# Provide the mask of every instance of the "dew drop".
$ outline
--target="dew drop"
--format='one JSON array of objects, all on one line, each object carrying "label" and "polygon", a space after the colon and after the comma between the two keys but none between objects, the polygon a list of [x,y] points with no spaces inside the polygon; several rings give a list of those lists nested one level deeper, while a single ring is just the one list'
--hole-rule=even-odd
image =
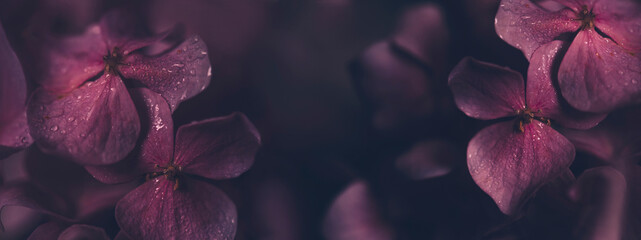
[{"label": "dew drop", "polygon": [[56,125],[55,125],[51,127],[50,130],[55,132],[56,131],[58,130],[58,126]]}]

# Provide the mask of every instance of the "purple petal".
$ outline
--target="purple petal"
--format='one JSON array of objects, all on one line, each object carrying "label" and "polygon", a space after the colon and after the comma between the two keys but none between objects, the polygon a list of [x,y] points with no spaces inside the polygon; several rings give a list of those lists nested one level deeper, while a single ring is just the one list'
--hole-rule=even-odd
[{"label": "purple petal", "polygon": [[[32,184],[24,182],[16,182],[18,183],[6,184],[0,188],[0,213],[6,206],[21,206],[43,213],[54,216],[60,219],[70,219],[65,217],[71,215],[71,211],[70,207],[63,199],[56,195],[48,192]],[[0,230],[4,227],[0,224]]]},{"label": "purple petal", "polygon": [[442,10],[437,6],[433,4],[425,4],[411,9],[404,15],[399,28],[393,39],[397,45],[421,60],[429,66],[433,67],[437,65],[441,66],[446,54],[446,50],[448,45],[449,35]]},{"label": "purple petal", "polygon": [[233,239],[236,231],[236,211],[233,202],[222,192],[210,184],[187,178],[180,178],[180,186],[177,190],[173,190],[175,182],[167,180],[163,177],[159,177],[145,183],[128,194],[118,202],[115,213],[116,219],[122,230],[133,239]]},{"label": "purple petal", "polygon": [[376,202],[372,200],[371,194],[366,183],[362,181],[358,181],[349,185],[336,199],[332,204],[324,221],[324,234],[327,239],[338,240],[389,240],[394,239],[392,232],[382,219],[376,205]]},{"label": "purple petal", "polygon": [[101,166],[86,166],[85,169],[93,175],[99,181],[110,184],[127,182],[154,170],[154,163],[164,167],[171,162],[173,154],[174,137],[173,126],[173,122],[168,104],[160,95],[145,88],[130,89],[130,93],[142,121],[141,128],[141,137],[138,141],[139,148],[133,152],[124,160],[111,165]]},{"label": "purple petal", "polygon": [[98,25],[91,25],[83,35],[57,40],[52,43],[48,43],[44,51],[43,68],[43,75],[40,80],[41,86],[48,91],[59,93],[65,93],[74,89],[104,70],[105,65],[102,58],[107,54],[107,47],[102,39],[101,31]]},{"label": "purple petal", "polygon": [[97,227],[88,225],[80,224],[74,224],[66,229],[59,235],[58,240],[72,240],[85,239],[98,240],[102,239],[106,240],[110,240],[106,233],[104,229]]},{"label": "purple petal", "polygon": [[533,53],[528,71],[527,92],[527,102],[529,107],[535,111],[540,110],[542,115],[550,118],[554,121],[565,127],[581,129],[588,129],[594,127],[608,115],[606,114],[599,114],[580,112],[572,108],[560,98],[560,94],[557,93],[557,89],[553,86],[552,79],[554,71],[554,67],[559,61],[559,51],[563,46],[563,42],[559,41],[555,41],[542,46]]},{"label": "purple petal", "polygon": [[211,74],[211,67],[207,53],[207,49],[205,43],[197,36],[192,36],[170,52],[157,57],[151,57],[138,54],[133,54],[126,60],[127,64],[120,67],[120,71],[125,78],[139,81],[148,88],[162,95],[169,103],[173,112],[180,102],[192,97],[203,91],[209,85]]},{"label": "purple petal", "polygon": [[517,111],[525,108],[525,94],[524,81],[521,75],[513,70],[488,63],[482,62],[466,56],[452,71],[449,78],[449,85],[454,95],[455,101],[460,110],[470,117],[486,120],[515,115]]},{"label": "purple petal", "polygon": [[529,60],[534,51],[540,46],[559,38],[562,34],[567,34],[577,31],[580,26],[580,22],[572,19],[576,18],[575,13],[571,10],[566,8],[555,12],[550,12],[538,6],[529,0],[502,0],[495,19],[495,26],[497,34],[505,41],[511,45],[523,51],[523,52]]},{"label": "purple petal", "polygon": [[575,232],[579,234],[578,239],[622,239],[622,228],[626,195],[626,181],[623,174],[611,167],[600,167],[587,170],[580,176],[575,187],[571,192],[571,196],[582,203],[584,211]]},{"label": "purple petal", "polygon": [[102,16],[100,23],[100,27],[103,32],[102,36],[109,49],[117,47],[126,55],[135,50],[148,46],[165,38],[169,32],[165,32],[154,36],[149,36],[143,37],[137,36],[137,32],[141,32],[137,23],[143,21],[130,13],[122,11],[111,11]]},{"label": "purple petal", "polygon": [[3,159],[16,152],[32,144],[33,139],[29,131],[29,127],[27,123],[27,117],[25,109],[20,113],[16,114],[12,122],[8,122],[4,125],[0,126],[0,159]]},{"label": "purple petal", "polygon": [[47,222],[37,227],[29,236],[27,240],[57,240],[60,234],[65,228],[64,224],[57,222]]},{"label": "purple petal", "polygon": [[181,166],[185,172],[213,179],[224,179],[236,177],[248,170],[254,162],[254,158],[261,143],[260,135],[253,125],[245,115],[241,113],[234,113],[227,116],[210,119],[181,126],[178,130],[176,135],[175,154],[174,164]]},{"label": "purple petal", "polygon": [[595,2],[593,10],[596,14],[595,20],[595,26],[609,36],[622,47],[638,54],[641,49],[641,13],[641,4],[639,1],[629,0],[603,0]]},{"label": "purple petal", "polygon": [[462,161],[465,157],[457,147],[451,143],[446,141],[431,140],[417,143],[408,151],[397,158],[395,162],[396,168],[412,179],[416,180],[420,180],[443,176],[449,173],[452,169],[455,166]]},{"label": "purple petal", "polygon": [[524,125],[524,133],[515,129],[515,122],[511,121],[494,124],[480,131],[470,142],[468,146],[468,165],[471,175],[479,187],[492,197],[502,212],[509,215],[517,213],[521,207],[541,186],[557,177],[570,166],[575,154],[573,145],[564,137],[553,129],[535,119],[532,123]]},{"label": "purple petal", "polygon": [[605,112],[624,105],[641,102],[641,54],[635,54],[620,47],[610,40],[602,37],[595,30],[588,30],[580,31],[571,45],[561,63],[559,71],[559,83],[562,94],[569,104],[582,111],[597,112]]},{"label": "purple petal", "polygon": [[379,42],[368,48],[352,67],[351,71],[355,84],[363,99],[372,109],[372,125],[378,131],[386,134],[397,133],[413,132],[438,111],[438,99],[434,89],[435,81],[420,65],[413,62],[399,54],[394,47],[387,42]]},{"label": "purple petal", "polygon": [[117,77],[106,74],[94,82],[90,82],[67,95],[53,95],[42,90],[37,91],[29,104],[28,117],[31,132],[41,148],[46,152],[67,157],[82,165],[102,165],[114,163],[123,159],[134,148],[140,129],[140,122],[134,105],[122,81]]},{"label": "purple petal", "polygon": [[25,77],[17,57],[12,49],[4,32],[4,30],[0,23],[0,63],[0,92],[0,129],[14,120],[15,116],[19,116],[24,109],[26,103],[27,93],[27,89]]}]

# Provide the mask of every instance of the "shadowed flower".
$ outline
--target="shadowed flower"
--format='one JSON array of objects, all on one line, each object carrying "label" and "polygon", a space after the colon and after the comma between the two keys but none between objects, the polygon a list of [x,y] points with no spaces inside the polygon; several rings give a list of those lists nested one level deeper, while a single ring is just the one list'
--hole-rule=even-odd
[{"label": "shadowed flower", "polygon": [[641,4],[632,0],[558,0],[561,9],[553,11],[544,8],[529,0],[503,0],[496,16],[495,24],[498,35],[508,43],[522,50],[528,58],[533,59],[533,53],[538,47],[558,39],[569,40],[570,44],[566,52],[560,52],[563,58],[558,71],[558,79],[561,93],[571,105],[580,110],[594,112],[606,112],[627,104],[641,102]]},{"label": "shadowed flower", "polygon": [[24,74],[21,66],[7,39],[1,24],[0,25],[0,121],[0,160],[22,148],[31,144],[33,141],[29,132],[26,119],[26,111],[27,86]]},{"label": "shadowed flower", "polygon": [[135,38],[133,24],[120,14],[112,13],[103,17],[100,23],[89,27],[83,35],[52,41],[43,54],[41,85],[35,92],[28,106],[28,121],[31,132],[39,146],[46,152],[69,158],[82,165],[102,165],[114,163],[122,159],[134,148],[140,129],[139,117],[127,88],[144,87],[161,94],[174,111],[180,102],[199,93],[209,84],[211,71],[205,44],[196,36],[189,37],[186,41],[158,56],[145,56],[137,50],[161,40],[166,34],[145,38]]},{"label": "shadowed flower", "polygon": [[236,210],[232,201],[220,190],[203,180],[210,179],[219,180],[237,177],[249,169],[260,144],[259,133],[243,114],[235,113],[228,116],[209,119],[181,126],[176,133],[175,144],[171,110],[161,96],[147,89],[137,89],[143,96],[145,106],[149,111],[145,120],[147,131],[135,159],[128,159],[109,166],[86,166],[95,178],[103,182],[114,183],[124,182],[144,175],[147,181],[120,200],[117,205],[115,216],[124,234],[133,239],[233,239],[236,231]]},{"label": "shadowed flower", "polygon": [[47,240],[51,239],[66,240],[77,240],[82,239],[103,240],[107,240],[111,239],[106,234],[104,229],[98,227],[82,224],[76,224],[69,226],[65,224],[54,222],[49,222],[39,226],[39,227],[34,230],[27,240]]},{"label": "shadowed flower", "polygon": [[547,45],[535,52],[528,73],[527,87],[524,87],[524,81],[520,74],[509,69],[467,58],[460,62],[450,75],[449,84],[454,94],[456,105],[469,117],[486,120],[508,117],[515,117],[513,121],[500,122],[483,129],[472,138],[468,146],[467,159],[470,173],[477,185],[492,197],[503,213],[515,214],[526,200],[543,185],[561,174],[570,166],[575,154],[574,146],[563,136],[552,128],[552,123],[567,127],[584,129],[596,126],[606,115],[571,112],[562,106],[551,80],[551,70],[555,55],[561,47],[562,43],[557,41],[550,45]]}]

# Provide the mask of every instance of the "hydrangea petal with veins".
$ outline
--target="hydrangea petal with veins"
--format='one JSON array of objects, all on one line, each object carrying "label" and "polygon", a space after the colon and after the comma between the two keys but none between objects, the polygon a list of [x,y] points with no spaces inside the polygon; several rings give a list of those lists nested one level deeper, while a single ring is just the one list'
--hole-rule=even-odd
[{"label": "hydrangea petal with veins", "polygon": [[136,50],[163,39],[168,33],[147,37],[134,36],[137,32],[127,15],[121,12],[112,12],[103,16],[99,24],[94,24],[82,35],[53,41],[52,46],[44,53],[42,85],[36,92],[29,105],[28,115],[30,128],[38,144],[44,151],[60,156],[64,156],[84,165],[106,165],[120,161],[128,155],[134,147],[138,137],[140,125],[134,105],[126,87],[146,87],[161,94],[174,110],[180,102],[201,92],[209,83],[211,70],[205,45],[194,35],[176,48],[157,56],[147,56]]},{"label": "hydrangea petal with veins", "polygon": [[108,73],[94,82],[89,82],[71,93],[61,96],[47,92],[41,89],[36,92],[29,105],[29,123],[31,131],[39,145],[46,152],[68,157],[81,164],[90,165],[110,164],[121,160],[134,148],[140,129],[138,114],[125,86],[119,77]]}]

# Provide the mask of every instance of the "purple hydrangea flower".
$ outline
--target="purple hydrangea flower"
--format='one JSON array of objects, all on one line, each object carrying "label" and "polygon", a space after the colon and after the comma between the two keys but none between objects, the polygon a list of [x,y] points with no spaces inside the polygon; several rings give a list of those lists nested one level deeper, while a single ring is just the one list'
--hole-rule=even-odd
[{"label": "purple hydrangea flower", "polygon": [[149,111],[145,120],[147,133],[140,145],[137,162],[130,158],[109,166],[85,166],[97,180],[109,183],[120,183],[145,174],[147,181],[120,200],[116,207],[116,218],[123,232],[133,239],[233,239],[236,229],[236,212],[234,204],[222,191],[203,180],[207,179],[222,180],[236,177],[249,169],[260,144],[259,133],[243,114],[235,113],[228,116],[210,119],[182,126],[178,129],[174,143],[173,123],[170,109],[161,96],[147,89],[137,89],[143,96],[145,106]]},{"label": "purple hydrangea flower", "polygon": [[551,73],[555,55],[563,45],[559,40],[545,46],[535,52],[528,73],[527,87],[524,87],[524,81],[520,74],[512,70],[465,57],[450,74],[449,84],[454,94],[456,104],[465,114],[471,117],[484,120],[515,117],[512,121],[499,122],[483,129],[472,138],[468,146],[467,155],[468,167],[475,182],[492,197],[502,211],[507,214],[514,214],[528,198],[540,187],[562,173],[570,166],[575,154],[574,146],[563,136],[551,127],[551,123],[567,127],[584,129],[593,127],[606,116],[602,114],[570,113],[562,105],[551,81]]},{"label": "purple hydrangea flower", "polygon": [[556,0],[562,5],[552,10],[544,8],[529,0],[503,0],[495,19],[496,30],[500,37],[510,44],[522,50],[527,57],[531,59],[534,51],[539,47],[556,39],[569,39],[571,43],[565,52],[561,52],[563,58],[558,71],[558,80],[562,95],[574,107],[580,110],[594,112],[605,112],[624,105],[641,102],[641,4],[632,0]]},{"label": "purple hydrangea flower", "polygon": [[26,110],[27,86],[24,74],[21,66],[16,55],[12,49],[0,23],[0,121],[0,159],[4,158],[20,149],[30,145],[33,141],[29,132],[26,115]]},{"label": "purple hydrangea flower", "polygon": [[174,111],[180,102],[199,93],[210,83],[211,69],[205,44],[196,36],[192,36],[176,47],[156,56],[145,56],[137,50],[161,40],[166,34],[148,38],[135,38],[133,26],[121,14],[113,13],[103,17],[100,23],[89,27],[83,35],[52,41],[45,51],[41,68],[43,73],[40,80],[41,87],[36,90],[28,106],[28,120],[31,133],[44,151],[69,158],[82,165],[101,165],[114,163],[122,159],[133,149],[138,138],[140,127],[139,118],[128,89],[134,87],[144,87],[161,94]]}]

